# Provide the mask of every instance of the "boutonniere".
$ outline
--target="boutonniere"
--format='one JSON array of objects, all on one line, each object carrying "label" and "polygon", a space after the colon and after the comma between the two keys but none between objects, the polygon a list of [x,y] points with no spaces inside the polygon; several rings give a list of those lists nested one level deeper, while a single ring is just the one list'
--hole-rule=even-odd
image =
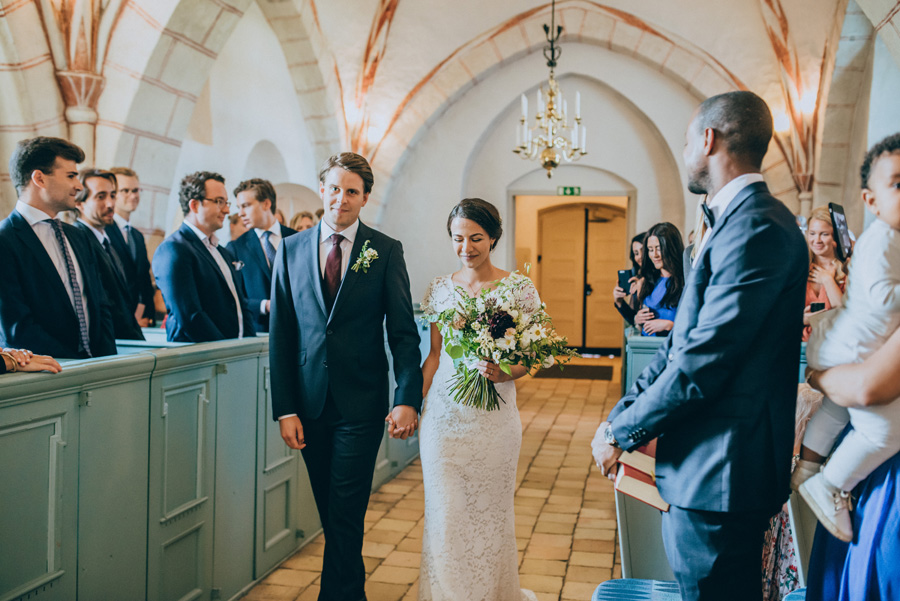
[{"label": "boutonniere", "polygon": [[237,260],[239,261],[234,261],[233,260],[232,265],[235,271],[237,272],[241,271],[244,267],[245,265],[243,261]]},{"label": "boutonniere", "polygon": [[374,260],[378,259],[379,255],[375,249],[369,247],[369,240],[366,240],[355,263],[351,268],[355,272],[362,270],[363,273],[366,273]]}]

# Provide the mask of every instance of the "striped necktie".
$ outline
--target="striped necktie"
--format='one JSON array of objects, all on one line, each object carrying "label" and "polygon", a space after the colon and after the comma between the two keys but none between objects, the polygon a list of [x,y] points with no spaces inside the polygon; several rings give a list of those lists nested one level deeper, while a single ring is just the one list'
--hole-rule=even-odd
[{"label": "striped necktie", "polygon": [[79,335],[81,350],[85,351],[88,357],[92,356],[90,349],[89,336],[85,309],[82,300],[82,295],[74,265],[66,243],[59,219],[48,219],[53,230],[58,244],[65,262],[70,285],[73,293],[74,301],[74,307],[79,325]]},{"label": "striped necktie", "polygon": [[276,253],[276,250],[272,243],[270,238],[273,232],[270,231],[265,231],[263,237],[264,237],[263,246],[268,264],[271,270],[274,265]]}]

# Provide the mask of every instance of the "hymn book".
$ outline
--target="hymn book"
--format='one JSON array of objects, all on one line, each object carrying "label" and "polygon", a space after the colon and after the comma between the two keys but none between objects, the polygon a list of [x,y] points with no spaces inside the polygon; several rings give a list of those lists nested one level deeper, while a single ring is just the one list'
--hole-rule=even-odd
[{"label": "hymn book", "polygon": [[624,452],[619,459],[619,467],[615,482],[615,489],[661,511],[668,511],[670,505],[662,499],[655,482],[655,465],[656,439],[632,452]]}]

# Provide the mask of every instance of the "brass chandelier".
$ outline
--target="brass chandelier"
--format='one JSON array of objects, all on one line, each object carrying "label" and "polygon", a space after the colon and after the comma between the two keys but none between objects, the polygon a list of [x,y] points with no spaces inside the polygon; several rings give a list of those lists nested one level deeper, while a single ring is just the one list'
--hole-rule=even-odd
[{"label": "brass chandelier", "polygon": [[537,93],[537,108],[533,127],[528,127],[528,102],[525,94],[521,95],[522,114],[516,129],[516,146],[512,151],[524,159],[538,160],[547,171],[547,177],[551,179],[553,169],[559,166],[562,160],[569,162],[576,161],[586,154],[586,127],[581,123],[580,100],[580,93],[576,91],[575,102],[575,113],[573,123],[569,123],[568,105],[553,75],[562,49],[557,45],[564,27],[555,25],[555,0],[551,1],[551,25],[544,24],[543,28],[549,43],[543,52],[550,70],[545,104],[542,84]]}]

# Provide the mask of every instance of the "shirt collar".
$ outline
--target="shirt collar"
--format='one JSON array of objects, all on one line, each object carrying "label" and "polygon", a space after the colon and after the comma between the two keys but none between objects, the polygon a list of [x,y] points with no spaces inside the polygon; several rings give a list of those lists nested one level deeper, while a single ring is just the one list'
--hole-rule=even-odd
[{"label": "shirt collar", "polygon": [[54,218],[42,210],[19,200],[16,205],[15,209],[21,214],[32,228],[36,223]]},{"label": "shirt collar", "polygon": [[127,227],[130,227],[130,222],[124,218],[119,215],[118,213],[114,213],[114,220],[118,227],[123,230]]},{"label": "shirt collar", "polygon": [[272,232],[273,235],[281,236],[280,224],[276,219],[268,229],[254,228],[256,235],[261,239],[267,231]]},{"label": "shirt collar", "polygon": [[218,246],[218,240],[214,233],[212,236],[208,236],[193,224],[186,220],[183,222],[200,238],[201,242],[207,245],[215,247]]},{"label": "shirt collar", "polygon": [[724,213],[737,194],[747,186],[754,183],[763,182],[765,178],[759,173],[748,173],[739,176],[733,179],[727,184],[707,203],[715,218],[718,219],[720,215]]},{"label": "shirt collar", "polygon": [[338,233],[351,243],[351,246],[353,244],[359,227],[360,222],[358,218],[352,225],[340,232],[336,232],[324,219],[320,223],[320,244],[324,242],[332,236],[333,234]]},{"label": "shirt collar", "polygon": [[88,227],[98,240],[101,244],[108,239],[106,232],[95,227],[83,219],[78,217],[78,221]]}]

